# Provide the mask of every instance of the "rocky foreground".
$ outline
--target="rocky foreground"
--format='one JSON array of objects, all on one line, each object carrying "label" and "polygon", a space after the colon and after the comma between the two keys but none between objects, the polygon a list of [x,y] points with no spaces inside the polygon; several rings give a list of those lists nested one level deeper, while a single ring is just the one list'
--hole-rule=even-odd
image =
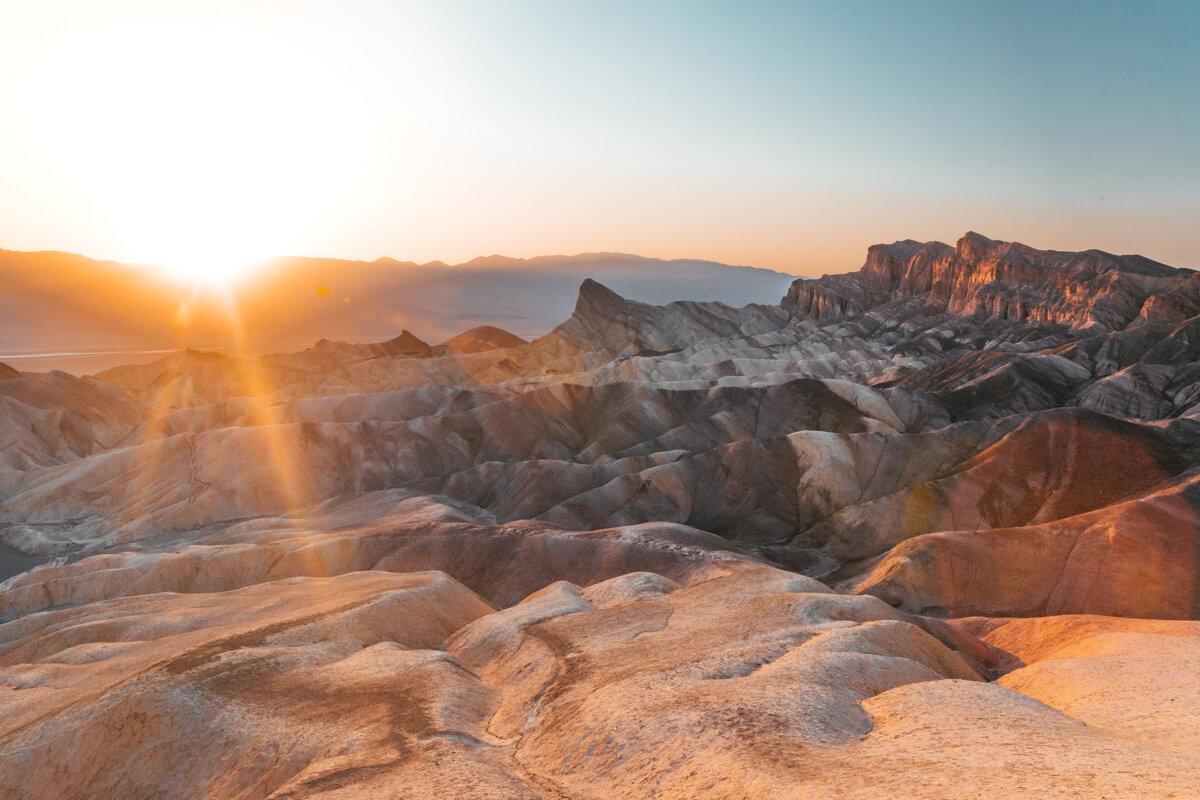
[{"label": "rocky foreground", "polygon": [[409,334],[373,346],[324,341],[304,352],[247,359],[191,351],[86,378],[0,371],[0,636],[0,796],[39,798],[701,798],[1196,797],[1200,792],[1200,683],[1200,298],[1198,276],[1135,256],[1048,252],[968,234],[954,246],[908,242],[872,247],[860,272],[796,282],[779,306],[643,305],[585,281],[572,318],[533,343],[485,327],[433,346]]}]

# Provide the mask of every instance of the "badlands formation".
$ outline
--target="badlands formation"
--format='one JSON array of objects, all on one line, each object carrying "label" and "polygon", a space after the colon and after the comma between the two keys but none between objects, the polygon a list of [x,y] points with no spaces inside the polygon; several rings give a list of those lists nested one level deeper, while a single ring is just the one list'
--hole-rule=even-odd
[{"label": "badlands formation", "polygon": [[1200,525],[1200,276],[1139,257],[1042,251],[969,233],[954,246],[909,241],[871,247],[861,271],[796,282],[778,306],[632,302],[589,279],[570,318],[534,342],[481,327],[434,346],[408,333],[375,345],[322,341],[306,351],[244,360],[195,350],[89,377],[0,371],[0,796],[34,798],[579,798],[1127,798],[1200,796]]}]

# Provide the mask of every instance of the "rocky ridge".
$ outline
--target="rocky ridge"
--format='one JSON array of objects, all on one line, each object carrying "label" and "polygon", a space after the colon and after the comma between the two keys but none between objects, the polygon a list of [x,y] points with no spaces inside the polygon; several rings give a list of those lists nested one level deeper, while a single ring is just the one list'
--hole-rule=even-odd
[{"label": "rocky ridge", "polygon": [[[34,797],[379,797],[403,787],[413,797],[878,797],[1140,796],[1196,793],[1195,726],[1170,704],[1195,700],[1186,676],[1200,639],[1200,447],[1200,299],[1193,274],[1135,256],[1045,251],[968,234],[954,246],[907,241],[872,247],[861,271],[796,282],[778,306],[634,302],[589,279],[569,320],[534,342],[482,328],[433,346],[410,335],[368,346],[324,341],[304,352],[247,359],[193,351],[92,377],[11,375],[1,380],[0,539],[14,556],[0,603],[0,786]],[[1024,778],[994,770],[997,746]]]}]

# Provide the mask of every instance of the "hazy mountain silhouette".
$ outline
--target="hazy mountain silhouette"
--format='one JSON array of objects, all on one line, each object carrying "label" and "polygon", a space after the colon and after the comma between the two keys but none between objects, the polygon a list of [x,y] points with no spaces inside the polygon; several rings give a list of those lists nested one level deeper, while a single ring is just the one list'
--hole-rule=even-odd
[{"label": "hazy mountain silhouette", "polygon": [[[434,262],[423,265],[384,258],[371,262],[318,258],[285,257],[271,260],[237,290],[237,312],[249,344],[257,351],[309,346],[317,337],[351,341],[384,341],[407,330],[434,343],[478,326],[493,325],[526,339],[545,333],[570,313],[580,281],[594,275],[629,297],[658,304],[678,299],[719,300],[732,305],[777,301],[795,278],[780,272],[694,260],[658,260],[623,254],[599,253],[570,256],[546,256],[525,260],[492,255],[455,266]],[[0,251],[1,314],[6,322],[0,334],[0,356],[11,353],[174,348],[182,346],[231,350],[236,346],[224,303],[210,296],[196,295],[144,267],[64,253]]]}]

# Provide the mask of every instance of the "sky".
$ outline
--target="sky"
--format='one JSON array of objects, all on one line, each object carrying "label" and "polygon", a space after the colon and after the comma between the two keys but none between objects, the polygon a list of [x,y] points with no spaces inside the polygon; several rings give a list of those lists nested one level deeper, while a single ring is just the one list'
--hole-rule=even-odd
[{"label": "sky", "polygon": [[1047,248],[1135,252],[1179,266],[1200,267],[1200,5],[1186,2],[606,2],[313,1],[0,0],[0,249],[69,251],[130,262],[166,262],[222,270],[274,254],[459,262],[478,256],[619,251],[663,258],[702,258],[811,275],[857,269],[869,244],[905,239],[954,241],[967,230]]}]

